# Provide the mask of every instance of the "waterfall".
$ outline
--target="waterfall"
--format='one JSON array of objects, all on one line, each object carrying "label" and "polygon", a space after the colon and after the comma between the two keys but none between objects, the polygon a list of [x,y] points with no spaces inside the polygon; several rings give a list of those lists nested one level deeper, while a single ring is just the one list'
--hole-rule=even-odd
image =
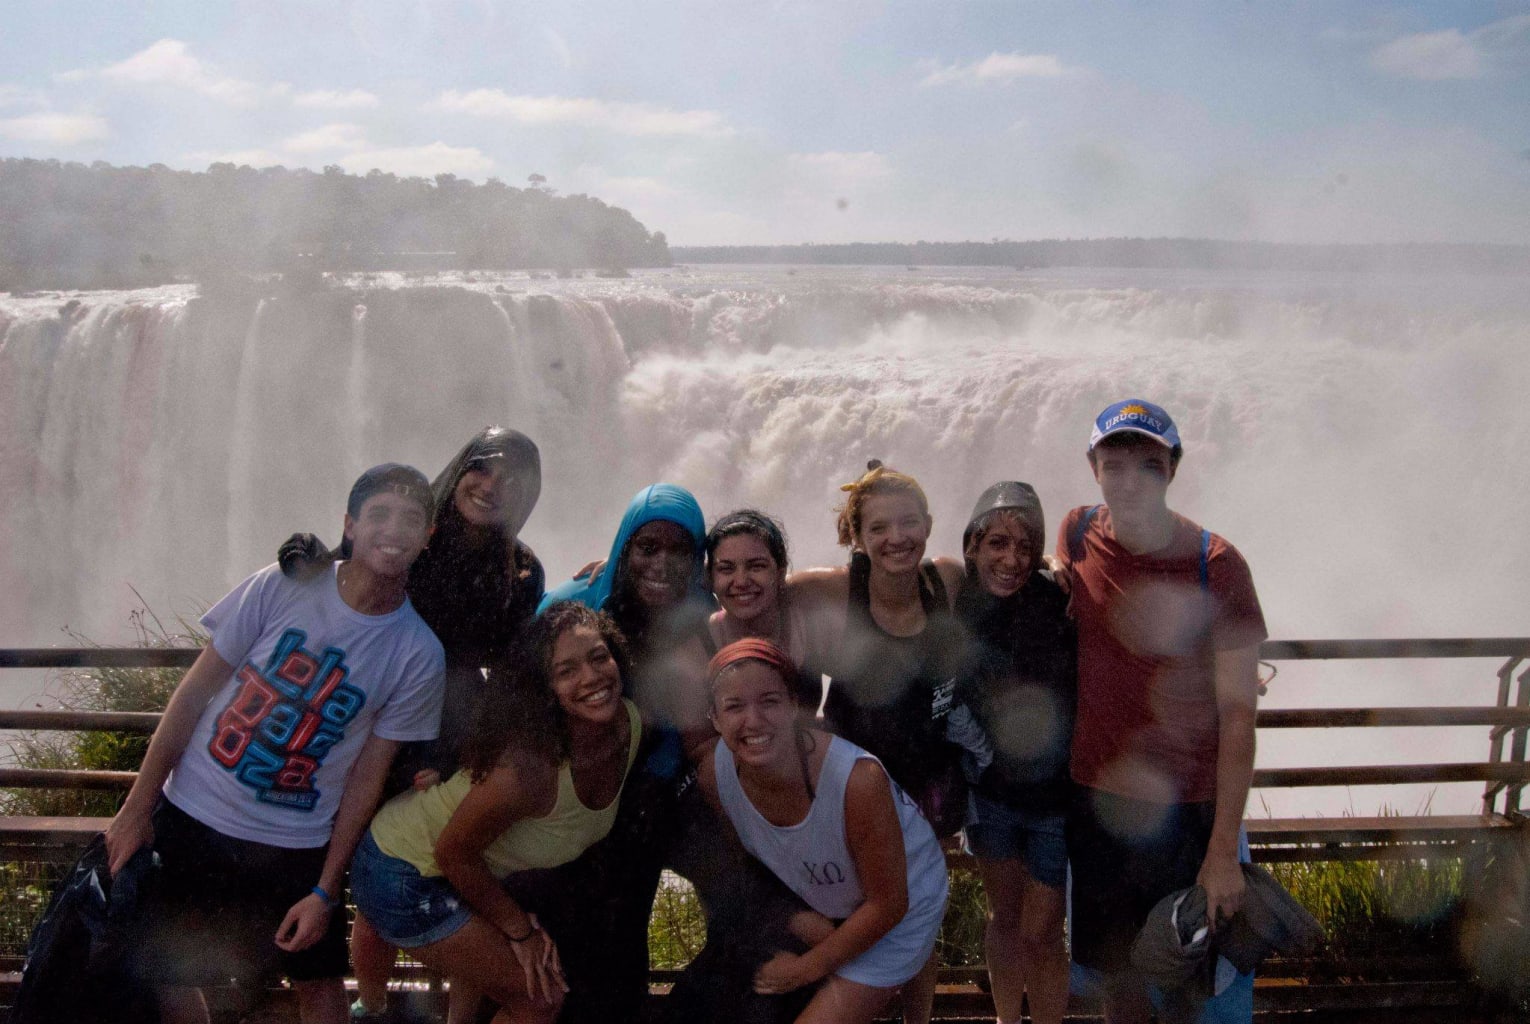
[{"label": "waterfall", "polygon": [[[1013,476],[1037,485],[1052,529],[1069,507],[1098,499],[1084,455],[1092,416],[1111,400],[1136,394],[1161,403],[1178,419],[1187,449],[1170,504],[1233,540],[1250,560],[1274,636],[1519,635],[1530,629],[1530,540],[1517,522],[1530,499],[1522,455],[1530,441],[1530,298],[1523,279],[1134,272],[1050,274],[739,268],[647,273],[627,282],[361,278],[312,294],[199,298],[189,289],[0,297],[0,635],[8,645],[58,642],[64,624],[116,641],[135,587],[162,614],[192,614],[263,563],[293,529],[338,541],[346,491],[359,470],[384,458],[412,463],[433,476],[467,437],[488,422],[522,428],[540,444],[546,469],[542,501],[524,532],[556,580],[604,551],[628,497],[659,478],[692,487],[710,517],[742,504],[764,507],[785,519],[798,565],[838,562],[831,519],[839,488],[874,456],[920,477],[932,499],[934,552],[955,554],[969,505],[988,482]],[[1344,704],[1354,699],[1313,684],[1313,700]],[[1419,693],[1424,703],[1451,699],[1437,688]]]}]

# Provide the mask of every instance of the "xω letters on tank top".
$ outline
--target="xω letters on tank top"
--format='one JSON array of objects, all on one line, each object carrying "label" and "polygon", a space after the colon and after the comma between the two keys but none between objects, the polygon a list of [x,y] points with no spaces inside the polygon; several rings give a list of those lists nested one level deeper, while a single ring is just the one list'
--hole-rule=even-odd
[{"label": "x\u03c9 letters on tank top", "polygon": [[218,717],[208,752],[243,784],[251,788],[259,801],[311,812],[320,797],[315,777],[329,751],[344,738],[344,730],[365,705],[366,693],[346,681],[349,673],[343,650],[329,646],[318,656],[305,649],[306,632],[293,628],[285,631],[263,669],[248,661],[235,674],[240,686]]}]

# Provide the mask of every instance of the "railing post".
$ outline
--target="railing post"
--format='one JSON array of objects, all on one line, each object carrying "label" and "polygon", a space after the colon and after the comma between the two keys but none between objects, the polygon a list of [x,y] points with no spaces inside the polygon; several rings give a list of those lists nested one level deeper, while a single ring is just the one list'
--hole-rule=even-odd
[{"label": "railing post", "polygon": [[[1524,726],[1514,727],[1510,746],[1512,759],[1516,762],[1523,763],[1526,755],[1527,731]],[[1520,812],[1521,794],[1524,788],[1524,782],[1511,785],[1506,789],[1504,813],[1508,816],[1517,816]],[[1522,708],[1530,705],[1530,667],[1518,675],[1515,697],[1515,705]]]},{"label": "railing post", "polygon": [[[1508,708],[1513,674],[1523,657],[1516,655],[1508,659],[1497,672],[1498,688],[1496,703],[1499,708]],[[1489,762],[1496,763],[1503,760],[1503,743],[1505,735],[1510,731],[1508,726],[1499,725],[1492,728],[1490,732],[1490,743]],[[1488,784],[1484,792],[1483,801],[1483,813],[1491,815],[1495,812],[1496,794],[1505,787],[1504,783],[1495,781]],[[1523,691],[1523,676],[1520,687]],[[1524,736],[1522,729],[1518,735]]]}]

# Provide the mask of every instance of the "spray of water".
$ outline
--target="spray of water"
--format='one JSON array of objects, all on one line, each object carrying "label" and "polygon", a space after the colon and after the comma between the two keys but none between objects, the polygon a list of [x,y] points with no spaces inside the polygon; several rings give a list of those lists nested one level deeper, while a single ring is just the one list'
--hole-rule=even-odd
[{"label": "spray of water", "polygon": [[[1083,454],[1091,417],[1110,400],[1136,394],[1162,403],[1178,418],[1188,451],[1170,503],[1236,542],[1252,563],[1274,636],[1515,635],[1530,629],[1530,542],[1514,524],[1530,493],[1517,456],[1530,440],[1522,399],[1530,376],[1530,305],[1521,279],[1308,279],[1298,275],[1020,276],[724,269],[656,274],[628,282],[404,281],[383,276],[312,294],[197,300],[186,290],[82,295],[0,299],[0,634],[8,644],[52,642],[65,622],[111,639],[137,589],[159,607],[190,612],[272,557],[278,541],[299,528],[337,540],[346,489],[361,467],[392,458],[435,472],[471,432],[493,421],[527,431],[542,447],[546,475],[542,503],[525,531],[555,579],[603,552],[625,501],[642,484],[662,478],[692,487],[710,516],[744,504],[770,509],[787,521],[799,565],[836,561],[831,515],[838,487],[874,456],[920,477],[932,499],[936,549],[955,554],[967,508],[986,483],[1015,476],[1037,485],[1053,527],[1069,507],[1098,499]],[[1280,677],[1293,702],[1350,704],[1358,698],[1296,668]],[[1492,670],[1479,664],[1460,694],[1419,682],[1424,702],[1485,700]],[[1484,746],[1474,733],[1460,753],[1476,759]]]}]

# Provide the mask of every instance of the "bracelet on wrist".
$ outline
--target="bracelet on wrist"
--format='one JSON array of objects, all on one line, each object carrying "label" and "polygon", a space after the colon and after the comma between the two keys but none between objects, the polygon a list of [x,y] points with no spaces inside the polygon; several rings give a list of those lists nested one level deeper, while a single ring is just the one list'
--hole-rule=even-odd
[{"label": "bracelet on wrist", "polygon": [[525,933],[519,936],[510,935],[507,931],[506,936],[511,943],[518,943],[523,942],[531,938],[536,932],[540,931],[540,925],[533,919],[528,918],[528,927]]},{"label": "bracelet on wrist", "polygon": [[315,885],[311,889],[311,894],[319,897],[326,907],[333,908],[336,902],[322,886]]}]

